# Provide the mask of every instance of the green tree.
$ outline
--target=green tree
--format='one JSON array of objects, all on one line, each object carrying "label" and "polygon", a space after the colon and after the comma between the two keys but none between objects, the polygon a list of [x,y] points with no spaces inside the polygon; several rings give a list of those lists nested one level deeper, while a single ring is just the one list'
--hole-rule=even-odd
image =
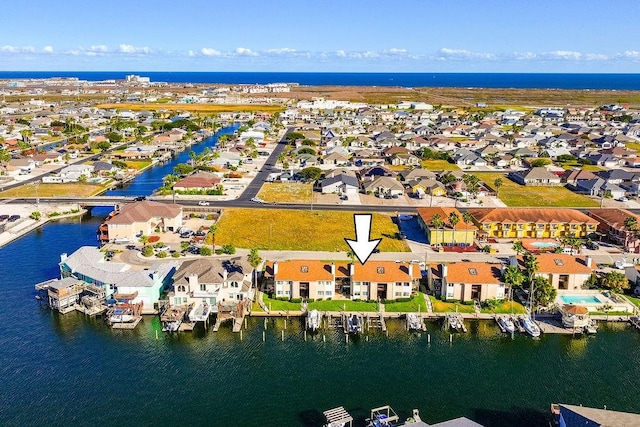
[{"label": "green tree", "polygon": [[309,181],[315,181],[319,179],[322,175],[322,171],[320,168],[314,167],[309,167],[305,168],[300,171],[300,175],[304,180]]},{"label": "green tree", "polygon": [[154,255],[154,250],[153,246],[149,245],[145,245],[142,250],[142,255],[146,257],[150,257]]},{"label": "green tree", "polygon": [[212,224],[209,228],[208,234],[212,237],[210,237],[211,239],[212,253],[215,253],[215,234],[217,233],[218,229],[218,228],[217,224]]},{"label": "green tree", "polygon": [[547,278],[539,276],[536,276],[533,281],[533,296],[535,303],[535,308],[540,306],[545,307],[552,303],[555,300],[557,293],[556,289],[553,287]]},{"label": "green tree", "polygon": [[[471,214],[467,211],[465,211],[462,218],[463,221],[467,227],[465,233],[467,233],[469,232],[468,224],[473,223],[473,218]],[[468,241],[468,233],[466,240]]]},{"label": "green tree", "polygon": [[521,240],[518,240],[514,241],[512,248],[516,253],[517,254],[521,254],[525,252],[525,250],[524,248]]},{"label": "green tree", "polygon": [[194,171],[194,167],[185,163],[180,163],[175,166],[173,170],[175,174],[181,176],[185,176],[190,174]]},{"label": "green tree", "polygon": [[189,249],[190,245],[190,243],[185,241],[182,241],[180,244],[181,251],[185,252]]},{"label": "green tree", "polygon": [[105,151],[109,149],[111,146],[110,142],[108,141],[101,141],[101,142],[97,144],[97,148],[101,150],[101,151]]},{"label": "green tree", "polygon": [[109,141],[109,142],[114,143],[121,142],[123,138],[121,134],[112,131],[112,132],[107,133],[105,136]]},{"label": "green tree", "polygon": [[431,221],[432,225],[436,230],[441,229],[443,230],[442,233],[442,242],[440,243],[444,243],[444,226],[444,222],[440,214],[436,214],[432,217]]},{"label": "green tree", "polygon": [[625,226],[628,230],[633,231],[638,231],[638,222],[637,217],[633,216],[629,216],[625,218],[624,223]]},{"label": "green tree", "polygon": [[494,186],[496,190],[496,195],[499,199],[499,190],[501,186],[502,188],[503,183],[503,179],[499,177],[494,180]]},{"label": "green tree", "polygon": [[460,222],[460,218],[455,212],[451,212],[449,215],[448,219],[452,229],[453,242],[455,245],[456,241],[456,237],[455,239],[456,234],[455,229],[456,225]]},{"label": "green tree", "polygon": [[622,293],[626,289],[630,288],[629,282],[625,274],[617,271],[612,271],[606,274],[605,274],[601,281],[602,286],[610,289],[616,293]]},{"label": "green tree", "polygon": [[35,211],[30,214],[30,218],[31,218],[37,221],[38,220],[40,219],[42,215],[41,212],[37,211]]},{"label": "green tree", "polygon": [[138,239],[140,243],[144,246],[146,246],[149,240],[149,236],[142,234]]},{"label": "green tree", "polygon": [[531,165],[531,167],[543,167],[548,165],[551,164],[551,160],[550,160],[546,158],[539,158],[535,160],[534,160],[530,163]]},{"label": "green tree", "polygon": [[524,256],[524,262],[525,270],[527,273],[527,278],[530,285],[533,281],[533,279],[539,268],[539,263],[537,258],[533,255],[527,252]]},{"label": "green tree", "polygon": [[3,170],[3,174],[6,174],[7,163],[11,160],[11,153],[5,148],[0,148],[0,165],[2,165]]},{"label": "green tree", "polygon": [[260,256],[257,248],[252,248],[247,256],[247,260],[254,270],[253,273],[253,279],[254,277],[253,284],[254,288],[258,287],[257,286],[257,270],[258,266],[262,263],[262,259]]},{"label": "green tree", "polygon": [[524,283],[525,277],[521,270],[516,266],[509,266],[504,269],[502,274],[502,278],[503,282],[509,285],[509,300],[513,299],[512,298],[512,292],[514,287],[520,287]]}]

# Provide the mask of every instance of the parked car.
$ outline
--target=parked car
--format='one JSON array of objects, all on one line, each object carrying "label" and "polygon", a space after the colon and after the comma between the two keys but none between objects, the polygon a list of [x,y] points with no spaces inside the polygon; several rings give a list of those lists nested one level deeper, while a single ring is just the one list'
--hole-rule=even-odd
[{"label": "parked car", "polygon": [[19,218],[20,220],[20,215],[11,215],[10,217],[9,215],[8,221],[10,222],[14,222],[18,220]]},{"label": "parked car", "polygon": [[626,202],[630,200],[626,197],[622,197],[617,200],[621,202]]},{"label": "parked car", "polygon": [[147,199],[146,196],[138,196],[134,198],[134,201],[143,201]]},{"label": "parked car", "polygon": [[8,219],[9,217],[9,215],[0,215],[0,221],[4,221]]},{"label": "parked car", "polygon": [[203,206],[208,206],[211,204],[207,201],[200,201],[199,200],[198,205]]},{"label": "parked car", "polygon": [[171,248],[166,245],[161,245],[163,246],[155,247],[154,250],[156,253],[163,252],[169,252]]}]

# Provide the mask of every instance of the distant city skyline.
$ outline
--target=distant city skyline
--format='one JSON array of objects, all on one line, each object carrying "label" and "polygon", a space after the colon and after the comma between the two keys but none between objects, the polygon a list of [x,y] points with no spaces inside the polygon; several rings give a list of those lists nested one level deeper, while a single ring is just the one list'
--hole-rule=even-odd
[{"label": "distant city skyline", "polygon": [[276,71],[375,72],[545,72],[640,73],[640,28],[636,21],[640,13],[640,1],[622,0],[613,3],[590,0],[576,0],[526,2],[499,0],[441,2],[412,0],[403,2],[325,0],[313,3],[305,0],[217,2],[195,0],[179,4],[158,2],[117,0],[106,2],[71,0],[45,7],[40,2],[25,0],[3,8],[3,22],[0,28],[0,69],[6,71]]}]

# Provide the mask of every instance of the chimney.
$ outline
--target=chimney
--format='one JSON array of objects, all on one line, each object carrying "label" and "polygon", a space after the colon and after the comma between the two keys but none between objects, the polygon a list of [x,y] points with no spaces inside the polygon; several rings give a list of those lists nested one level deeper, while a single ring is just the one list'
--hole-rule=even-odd
[{"label": "chimney", "polygon": [[446,277],[448,273],[448,268],[447,264],[443,264],[445,263],[441,264],[440,265],[440,272],[443,279],[446,278]]},{"label": "chimney", "polygon": [[354,263],[350,263],[349,266],[349,272],[350,276],[353,276],[355,271],[355,265]]},{"label": "chimney", "polygon": [[228,277],[228,273],[227,268],[223,267],[223,271],[222,275],[223,277],[223,281],[226,282]]},{"label": "chimney", "polygon": [[279,262],[275,261],[273,263],[273,276],[276,276],[278,272],[278,263]]},{"label": "chimney", "polygon": [[192,274],[187,277],[187,282],[188,280],[189,287],[192,291],[194,290],[198,290],[199,288],[198,277],[196,274]]},{"label": "chimney", "polygon": [[332,276],[334,276],[335,279],[336,271],[335,263],[331,263],[331,272]]},{"label": "chimney", "polygon": [[592,260],[591,256],[586,256],[585,259],[585,263],[587,267],[592,268]]},{"label": "chimney", "polygon": [[409,263],[408,268],[408,273],[410,280],[413,279],[413,263]]}]

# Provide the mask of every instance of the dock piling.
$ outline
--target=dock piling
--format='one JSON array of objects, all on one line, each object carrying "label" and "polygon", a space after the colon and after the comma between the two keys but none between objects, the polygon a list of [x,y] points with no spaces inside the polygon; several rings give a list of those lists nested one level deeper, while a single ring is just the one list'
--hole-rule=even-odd
[{"label": "dock piling", "polygon": [[452,344],[453,338],[453,334],[450,334],[449,339],[450,344]]},{"label": "dock piling", "polygon": [[155,339],[158,340],[158,332],[159,331],[155,330]]},{"label": "dock piling", "polygon": [[326,337],[323,333],[323,342],[326,342]]},{"label": "dock piling", "polygon": [[240,330],[240,339],[242,342],[243,338],[243,332],[241,328]]},{"label": "dock piling", "polygon": [[264,330],[268,329],[267,328],[267,319],[265,316],[264,323]]},{"label": "dock piling", "polygon": [[427,344],[430,344],[431,340],[430,334],[427,334]]},{"label": "dock piling", "polygon": [[265,342],[265,333],[263,330],[262,337],[262,341]]},{"label": "dock piling", "polygon": [[304,340],[306,343],[307,339],[307,332],[305,329],[304,334]]},{"label": "dock piling", "polygon": [[284,340],[284,331],[285,330],[281,331],[281,338],[283,342]]}]

